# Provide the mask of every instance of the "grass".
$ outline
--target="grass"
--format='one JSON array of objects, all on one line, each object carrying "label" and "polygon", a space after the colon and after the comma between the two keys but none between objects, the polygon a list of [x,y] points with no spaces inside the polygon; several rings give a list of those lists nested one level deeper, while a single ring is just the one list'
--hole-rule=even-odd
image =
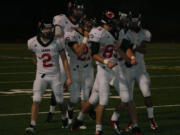
[{"label": "grass", "polygon": [[[180,131],[179,127],[180,123],[179,116],[180,118],[180,106],[176,106],[162,107],[164,105],[180,105],[180,99],[179,97],[180,93],[179,88],[180,90],[180,44],[164,43],[154,43],[148,45],[148,52],[145,56],[146,66],[147,64],[147,70],[151,77],[151,89],[153,100],[154,106],[161,106],[155,108],[155,115],[157,122],[159,126],[159,132],[152,132],[149,127],[146,117],[146,109],[144,108],[140,109],[140,108],[137,109],[139,124],[145,135],[179,135]],[[24,44],[0,44],[0,113],[0,135],[23,135],[26,127],[28,126],[30,121],[30,117],[29,113],[32,102],[32,93],[25,93],[32,89],[32,84],[35,77],[34,68],[32,60],[32,56],[31,52],[27,50],[27,46]],[[88,126],[88,130],[81,130],[76,133],[70,133],[68,129],[61,129],[61,119],[59,111],[56,113],[53,122],[48,124],[45,121],[49,107],[49,100],[50,92],[48,91],[40,106],[40,112],[46,112],[39,115],[37,126],[37,135],[59,135],[57,134],[66,135],[90,135],[94,134],[95,126],[95,121],[92,121],[88,116],[85,120],[86,125]],[[104,115],[103,128],[106,135],[115,135],[115,133],[109,124],[108,120],[112,113],[113,112],[107,110]],[[137,106],[144,106],[144,100],[136,84],[135,88],[134,97]],[[126,111],[121,115],[119,123],[122,128],[126,127],[129,119]],[[110,98],[107,108],[114,108],[118,101],[118,99]],[[10,94],[3,92],[11,92],[16,89],[20,91]],[[111,91],[112,95],[117,95],[112,86]],[[79,109],[79,103],[76,108]],[[57,106],[57,111],[59,110]],[[77,112],[74,114],[77,115]],[[25,92],[21,91],[24,90]]]}]

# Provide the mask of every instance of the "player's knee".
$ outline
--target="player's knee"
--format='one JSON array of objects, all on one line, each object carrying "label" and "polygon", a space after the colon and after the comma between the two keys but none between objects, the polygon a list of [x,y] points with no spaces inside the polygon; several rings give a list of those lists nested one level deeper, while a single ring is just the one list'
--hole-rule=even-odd
[{"label": "player's knee", "polygon": [[143,96],[146,97],[150,97],[151,95],[151,93],[149,89],[145,89],[147,90],[142,91]]},{"label": "player's knee", "polygon": [[55,99],[58,104],[62,104],[64,100],[62,92],[54,92],[55,96]]},{"label": "player's knee", "polygon": [[104,98],[102,99],[101,99],[99,104],[103,105],[104,106],[108,104],[108,98]]},{"label": "player's knee", "polygon": [[80,96],[71,96],[70,101],[70,102],[74,104],[78,103],[79,97]]},{"label": "player's knee", "polygon": [[41,102],[42,99],[42,95],[39,93],[34,93],[33,96],[33,102]]},{"label": "player's knee", "polygon": [[131,99],[130,94],[128,92],[124,92],[120,94],[120,99],[121,97],[122,102],[126,103],[130,101]]}]

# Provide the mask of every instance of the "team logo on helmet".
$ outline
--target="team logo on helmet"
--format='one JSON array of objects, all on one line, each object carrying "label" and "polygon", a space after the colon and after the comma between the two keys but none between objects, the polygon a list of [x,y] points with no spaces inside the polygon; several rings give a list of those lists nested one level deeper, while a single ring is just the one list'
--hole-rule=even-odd
[{"label": "team logo on helmet", "polygon": [[111,19],[115,17],[115,14],[113,12],[109,11],[108,10],[105,14],[107,18]]}]

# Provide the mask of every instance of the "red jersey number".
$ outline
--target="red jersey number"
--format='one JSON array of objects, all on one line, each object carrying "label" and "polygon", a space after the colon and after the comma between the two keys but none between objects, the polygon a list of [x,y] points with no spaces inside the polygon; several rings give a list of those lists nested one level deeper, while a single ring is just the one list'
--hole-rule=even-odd
[{"label": "red jersey number", "polygon": [[85,51],[84,49],[83,55],[78,57],[78,60],[82,61],[86,61],[90,60],[90,56],[88,54],[89,50],[87,46],[86,45]]},{"label": "red jersey number", "polygon": [[51,61],[51,55],[48,53],[44,53],[44,55],[43,53],[41,57],[43,60],[43,67],[48,68],[48,67],[52,67],[54,65],[49,63],[47,63]]},{"label": "red jersey number", "polygon": [[105,58],[111,58],[113,56],[114,46],[112,45],[107,45],[104,51],[103,56]]}]

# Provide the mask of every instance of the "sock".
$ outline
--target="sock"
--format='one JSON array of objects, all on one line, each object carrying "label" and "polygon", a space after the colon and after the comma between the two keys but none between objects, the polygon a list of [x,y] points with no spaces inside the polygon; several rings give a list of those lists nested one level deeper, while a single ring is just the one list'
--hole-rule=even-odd
[{"label": "sock", "polygon": [[153,118],[154,117],[153,108],[154,107],[148,107],[147,110],[148,118]]},{"label": "sock", "polygon": [[36,126],[36,121],[35,120],[31,120],[31,124],[32,126]]},{"label": "sock", "polygon": [[100,124],[96,124],[96,133],[98,131],[102,131],[102,125]]},{"label": "sock", "polygon": [[112,121],[118,121],[118,119],[120,115],[120,114],[115,111],[114,112],[111,118]]},{"label": "sock", "polygon": [[61,119],[64,120],[67,118],[66,114],[61,114]]},{"label": "sock", "polygon": [[83,121],[85,116],[85,114],[81,112],[79,112],[77,119],[81,121]]},{"label": "sock", "polygon": [[55,111],[55,106],[50,105],[50,109],[49,112],[54,113]]}]

